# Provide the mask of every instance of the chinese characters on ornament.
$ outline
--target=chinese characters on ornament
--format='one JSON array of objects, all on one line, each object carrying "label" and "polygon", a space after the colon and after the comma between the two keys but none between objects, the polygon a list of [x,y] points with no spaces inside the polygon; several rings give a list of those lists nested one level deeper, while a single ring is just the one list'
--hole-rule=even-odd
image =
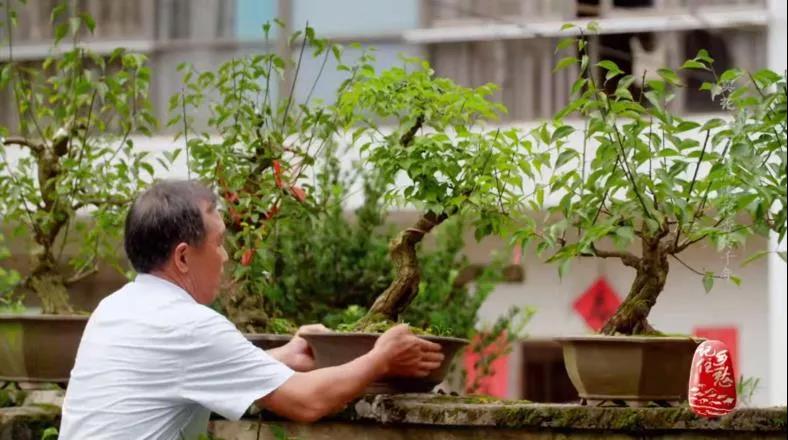
[{"label": "chinese characters on ornament", "polygon": [[693,412],[701,416],[711,417],[724,415],[732,411],[736,405],[736,384],[733,369],[733,363],[726,345],[720,341],[708,340],[699,345],[694,354],[691,370],[688,394],[689,404]]}]

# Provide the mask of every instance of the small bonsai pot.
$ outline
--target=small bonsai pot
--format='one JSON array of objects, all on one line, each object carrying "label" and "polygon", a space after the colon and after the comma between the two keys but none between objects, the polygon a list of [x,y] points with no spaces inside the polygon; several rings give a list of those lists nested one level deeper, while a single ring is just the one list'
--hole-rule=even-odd
[{"label": "small bonsai pot", "polygon": [[[379,334],[367,333],[309,333],[301,335],[311,345],[318,368],[340,365],[351,361],[369,352],[374,346]],[[374,383],[366,389],[365,394],[386,394],[424,392],[429,392],[437,385],[443,381],[447,374],[452,361],[456,354],[468,344],[468,340],[449,337],[421,336],[425,339],[441,345],[444,356],[444,362],[428,376],[423,378],[404,378],[390,377]]]}]

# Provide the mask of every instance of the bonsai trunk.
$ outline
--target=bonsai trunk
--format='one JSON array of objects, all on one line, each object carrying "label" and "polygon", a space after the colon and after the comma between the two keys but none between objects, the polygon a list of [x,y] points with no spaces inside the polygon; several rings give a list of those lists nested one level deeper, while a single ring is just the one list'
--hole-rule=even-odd
[{"label": "bonsai trunk", "polygon": [[42,312],[45,314],[73,314],[74,310],[69,301],[69,297],[64,278],[57,269],[54,259],[49,251],[47,249],[38,259],[36,267],[28,280],[28,287],[37,295],[41,302],[42,306]]},{"label": "bonsai trunk", "polygon": [[614,315],[606,323],[600,332],[605,335],[621,334],[626,335],[657,335],[662,334],[650,325],[647,318],[659,295],[663,290],[669,269],[666,253],[660,251],[658,245],[648,246],[645,242],[643,256],[636,270],[636,276],[629,293]]},{"label": "bonsai trunk", "polygon": [[403,231],[390,242],[389,253],[395,269],[395,278],[389,286],[375,301],[367,314],[360,323],[361,328],[382,319],[397,321],[398,316],[404,311],[413,300],[418,292],[420,280],[420,270],[418,258],[416,254],[416,245],[421,242],[424,236],[436,226],[445,221],[448,215],[444,213],[439,215],[429,211],[423,215],[414,226]]},{"label": "bonsai trunk", "polygon": [[43,249],[27,282],[27,286],[39,297],[42,305],[42,312],[46,314],[73,314],[75,309],[70,305],[67,287],[67,281],[57,266],[57,262],[53,252],[56,239],[72,215],[67,208],[67,202],[58,192],[56,187],[58,179],[62,172],[58,157],[65,155],[69,138],[65,137],[56,142],[52,149],[43,148],[35,153],[38,169],[38,182],[44,206],[42,210],[46,215],[43,220],[34,225],[34,241]]}]

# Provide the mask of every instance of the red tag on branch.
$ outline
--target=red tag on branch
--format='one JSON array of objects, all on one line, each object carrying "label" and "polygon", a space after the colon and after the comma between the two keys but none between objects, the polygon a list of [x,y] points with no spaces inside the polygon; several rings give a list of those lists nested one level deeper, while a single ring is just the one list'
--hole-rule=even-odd
[{"label": "red tag on branch", "polygon": [[298,186],[291,186],[290,190],[292,194],[295,199],[302,203],[305,201],[306,195],[305,190],[302,188]]},{"label": "red tag on branch", "polygon": [[254,253],[253,249],[246,249],[243,254],[241,260],[241,264],[244,266],[248,266],[252,263]]},{"label": "red tag on branch", "polygon": [[279,211],[279,209],[278,205],[273,205],[265,214],[265,219],[270,219],[277,215]]},{"label": "red tag on branch", "polygon": [[278,188],[283,188],[283,186],[281,166],[280,162],[277,160],[273,160],[273,164],[275,183]]},{"label": "red tag on branch", "polygon": [[230,191],[225,193],[225,199],[228,203],[232,203],[233,204],[238,202],[239,198],[236,192]]}]

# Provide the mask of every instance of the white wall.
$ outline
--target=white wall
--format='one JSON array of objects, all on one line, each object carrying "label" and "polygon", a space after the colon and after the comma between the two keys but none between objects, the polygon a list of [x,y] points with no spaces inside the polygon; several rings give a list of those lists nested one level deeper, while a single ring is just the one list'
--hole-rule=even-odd
[{"label": "white wall", "polygon": [[[769,278],[769,351],[770,379],[771,383],[769,403],[773,405],[786,405],[788,401],[788,384],[786,380],[788,373],[788,357],[786,350],[788,343],[788,334],[786,316],[786,281],[788,270],[785,262],[773,253],[768,256]],[[786,29],[786,0],[769,0],[770,20],[768,38],[768,48],[769,68],[778,72],[784,72],[786,68],[786,41],[788,33]],[[785,241],[778,246],[776,237],[772,237],[769,249],[786,251]]]},{"label": "white wall", "polygon": [[[769,288],[769,343],[768,347],[770,378],[771,385],[768,403],[772,405],[786,405],[788,401],[788,381],[786,377],[788,373],[788,356],[787,349],[788,345],[786,324],[787,324],[786,314],[787,306],[786,300],[787,292],[787,276],[786,263],[777,254],[770,254],[768,258]],[[769,248],[786,252],[786,244],[785,240],[778,246],[776,235],[772,235]]]}]

